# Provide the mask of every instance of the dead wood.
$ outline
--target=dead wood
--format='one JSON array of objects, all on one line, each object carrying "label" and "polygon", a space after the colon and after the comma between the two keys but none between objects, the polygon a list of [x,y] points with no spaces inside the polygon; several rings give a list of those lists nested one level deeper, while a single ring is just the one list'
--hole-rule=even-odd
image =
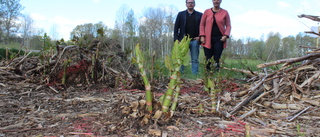
[{"label": "dead wood", "polygon": [[221,67],[224,69],[234,71],[243,73],[251,77],[254,77],[263,75],[263,73],[255,72],[247,70],[239,69],[235,68],[231,68]]},{"label": "dead wood", "polygon": [[279,60],[272,62],[261,64],[257,65],[257,68],[262,68],[275,65],[286,63],[282,66],[287,66],[294,63],[299,62],[306,60],[310,60],[318,58],[320,58],[320,53],[314,53],[316,54],[312,54],[301,57],[296,58],[292,58]]},{"label": "dead wood", "polygon": [[[320,59],[319,48],[315,47],[302,47],[305,48],[313,49],[313,51],[309,51],[307,55],[300,57],[279,60],[272,62],[257,65],[258,68],[264,68],[275,65],[283,64],[279,70],[269,70],[267,74],[255,72],[259,75],[254,75],[248,71],[241,71],[234,69],[229,69],[247,74],[251,77],[250,82],[252,82],[248,88],[236,94],[236,97],[243,97],[240,101],[231,108],[229,108],[229,113],[225,113],[226,117],[236,116],[244,120],[248,120],[251,124],[260,125],[258,124],[265,125],[265,120],[270,121],[275,120],[279,121],[286,120],[281,123],[287,125],[295,121],[317,120],[319,118],[319,114],[315,113],[320,110],[313,107],[318,107],[320,104],[319,92],[320,88]],[[310,131],[300,132],[306,134],[312,135]],[[287,132],[289,130],[285,129],[281,131]],[[256,120],[251,119],[256,116]],[[252,128],[249,132],[253,132]]]},{"label": "dead wood", "polygon": [[263,105],[267,107],[272,107],[274,109],[292,109],[296,110],[301,109],[297,104],[281,104],[270,102],[265,101],[264,103],[263,101]]},{"label": "dead wood", "polygon": [[307,18],[314,21],[320,22],[320,17],[319,16],[309,15],[302,14],[297,16],[300,18]]},{"label": "dead wood", "polygon": [[255,108],[251,110],[244,114],[240,116],[240,119],[243,119],[251,115],[256,112],[257,109]]},{"label": "dead wood", "polygon": [[305,31],[305,33],[313,34],[319,36],[320,36],[320,33],[317,33],[313,31]]},{"label": "dead wood", "polygon": [[308,107],[302,110],[291,118],[291,119],[288,120],[289,122],[293,120],[299,116],[310,108],[310,106],[308,106]]},{"label": "dead wood", "polygon": [[302,96],[304,95],[300,95],[296,93],[291,94],[293,95],[293,97],[304,102],[311,104],[311,105],[320,106],[320,104],[319,100],[313,100],[312,98],[304,97]]},{"label": "dead wood", "polygon": [[[264,90],[262,89],[264,88],[261,88],[257,90],[253,90],[254,92],[253,94],[246,99],[244,100],[233,108],[229,113],[231,115],[227,115],[225,116],[229,117],[237,112],[244,106],[245,106],[251,102],[249,101],[252,101],[253,100],[261,94],[262,94]],[[258,85],[257,87],[259,87]]]},{"label": "dead wood", "polygon": [[308,84],[309,87],[310,85],[310,84],[316,80],[319,80],[320,72],[320,71],[316,71],[316,74],[315,74],[308,79],[303,82],[299,87],[301,88]]}]

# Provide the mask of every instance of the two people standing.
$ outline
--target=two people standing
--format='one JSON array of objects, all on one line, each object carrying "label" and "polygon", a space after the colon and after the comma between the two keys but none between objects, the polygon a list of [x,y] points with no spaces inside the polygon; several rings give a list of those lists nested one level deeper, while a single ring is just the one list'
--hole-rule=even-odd
[{"label": "two people standing", "polygon": [[228,11],[220,7],[222,0],[212,0],[213,7],[206,10],[203,14],[194,10],[195,4],[195,0],[186,0],[187,10],[179,12],[178,16],[177,16],[174,28],[174,40],[181,40],[184,36],[188,35],[193,39],[190,43],[190,48],[192,68],[192,74],[198,74],[199,60],[198,62],[199,52],[199,42],[203,47],[207,62],[206,67],[207,70],[211,70],[211,63],[212,65],[211,58],[213,57],[216,64],[216,70],[219,70],[220,64],[220,60],[222,53],[223,49],[226,48],[227,44],[226,40],[229,38],[231,30],[231,24],[230,17]]}]

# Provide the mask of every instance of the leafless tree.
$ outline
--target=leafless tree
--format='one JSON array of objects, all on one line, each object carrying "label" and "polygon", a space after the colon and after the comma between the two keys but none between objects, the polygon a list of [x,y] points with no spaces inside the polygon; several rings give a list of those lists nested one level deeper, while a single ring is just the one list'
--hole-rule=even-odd
[{"label": "leafless tree", "polygon": [[59,38],[59,34],[58,30],[59,28],[57,24],[53,24],[50,29],[50,33],[49,33],[52,39],[54,40],[58,40]]},{"label": "leafless tree", "polygon": [[153,52],[161,53],[161,48],[163,41],[161,38],[163,34],[164,23],[165,17],[166,14],[164,10],[160,8],[153,8],[149,7],[144,13],[145,20],[144,22],[144,26],[145,26],[148,33],[148,52],[150,56],[152,53]]},{"label": "leafless tree", "polygon": [[21,30],[22,36],[21,34],[23,41],[23,46],[28,47],[26,48],[30,48],[30,41],[31,37],[33,34],[35,30],[34,29],[34,20],[30,17],[31,16],[27,14],[23,16],[22,15],[21,22]]},{"label": "leafless tree", "polygon": [[4,1],[2,0],[0,0],[0,41],[2,41],[3,37],[3,31],[5,30],[2,29],[3,25],[4,17]]},{"label": "leafless tree", "polygon": [[124,51],[125,47],[125,42],[127,35],[127,31],[125,26],[127,15],[128,17],[129,7],[129,6],[125,4],[123,4],[117,12],[116,18],[115,29],[121,30],[120,31],[120,38],[122,51]]},{"label": "leafless tree", "polygon": [[1,1],[2,16],[1,21],[1,28],[4,28],[4,39],[5,43],[8,43],[8,41],[12,34],[18,32],[20,24],[17,22],[19,17],[21,16],[21,10],[23,10],[23,8],[21,4],[20,5],[20,0],[5,0]]},{"label": "leafless tree", "polygon": [[178,12],[178,9],[176,7],[172,6],[165,7],[166,15],[167,13],[164,25],[164,42],[165,40],[162,57],[164,58],[167,53],[169,55],[171,53],[171,49],[173,45],[173,33],[175,17]]},{"label": "leafless tree", "polygon": [[[128,12],[125,24],[125,28],[127,37],[127,41],[128,41],[126,45],[123,45],[128,48],[132,51],[134,50],[134,47],[135,43],[134,38],[136,35],[137,22],[135,17],[134,16],[134,12],[132,9]],[[130,53],[131,57],[133,56],[133,52]]]}]

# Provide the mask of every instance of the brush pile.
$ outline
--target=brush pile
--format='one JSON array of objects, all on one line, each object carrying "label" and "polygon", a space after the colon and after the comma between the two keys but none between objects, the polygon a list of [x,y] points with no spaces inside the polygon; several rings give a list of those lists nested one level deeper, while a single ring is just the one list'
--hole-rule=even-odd
[{"label": "brush pile", "polygon": [[[320,136],[320,114],[320,48],[316,47],[300,47],[312,49],[307,52],[307,55],[301,57],[278,60],[276,61],[257,65],[258,68],[263,68],[264,72],[253,72],[245,70],[240,70],[232,69],[245,73],[252,78],[248,80],[253,84],[247,85],[248,89],[241,92],[234,96],[240,97],[241,101],[231,109],[230,108],[222,113],[227,117],[235,116],[248,122],[256,127],[262,126],[262,133],[277,133],[293,136],[299,135],[316,136]],[[320,22],[319,16],[303,15],[298,16],[303,17]],[[281,68],[276,71],[271,71],[266,68],[273,65],[277,65]],[[311,33],[320,36],[319,32],[313,32]]]},{"label": "brush pile", "polygon": [[304,127],[304,131],[297,131],[301,134],[319,136],[320,132],[319,128],[320,126],[320,122],[317,122],[312,125],[308,125],[311,122],[320,120],[320,77],[320,53],[314,53],[320,50],[320,49],[316,49],[311,52],[312,54],[297,58],[285,59],[258,65],[257,68],[265,68],[269,66],[283,64],[280,70],[272,72],[265,69],[265,73],[261,73],[255,72],[251,73],[252,78],[249,80],[253,82],[248,86],[247,90],[238,93],[236,96],[241,98],[241,102],[240,102],[228,111],[224,112],[226,117],[235,116],[246,121],[252,125],[258,126],[269,127],[269,129],[265,132],[276,133],[285,133],[290,136],[295,134],[289,134],[301,129],[298,126]]},{"label": "brush pile", "polygon": [[[0,64],[2,73],[7,75],[1,75],[10,79],[24,79],[30,81],[51,86],[62,85],[70,86],[73,85],[91,85],[97,83],[107,83],[109,87],[118,87],[125,86],[130,88],[133,87],[135,88],[141,85],[134,85],[134,78],[140,76],[135,74],[137,69],[132,64],[127,54],[121,51],[121,46],[115,40],[107,39],[103,41],[99,40],[95,40],[90,44],[85,47],[80,47],[75,45],[71,46],[58,45],[55,50],[54,48],[48,52],[44,52],[41,57],[28,57],[31,52],[24,56],[11,59],[7,61],[2,61]],[[122,83],[122,81],[126,81],[126,83]]]}]

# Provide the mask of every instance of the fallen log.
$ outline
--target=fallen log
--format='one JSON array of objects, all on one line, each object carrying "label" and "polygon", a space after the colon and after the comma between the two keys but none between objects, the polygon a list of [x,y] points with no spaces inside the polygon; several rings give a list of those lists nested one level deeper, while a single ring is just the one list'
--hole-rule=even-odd
[{"label": "fallen log", "polygon": [[302,57],[292,58],[279,60],[272,62],[261,64],[257,65],[257,68],[262,68],[275,65],[286,63],[282,66],[285,67],[283,66],[287,66],[294,63],[299,62],[310,59],[315,59],[320,57],[320,53],[316,53],[314,54],[310,54]]},{"label": "fallen log", "polygon": [[260,73],[247,70],[234,68],[230,68],[222,67],[224,69],[234,71],[243,73],[251,77],[261,76],[265,74],[264,73]]}]

